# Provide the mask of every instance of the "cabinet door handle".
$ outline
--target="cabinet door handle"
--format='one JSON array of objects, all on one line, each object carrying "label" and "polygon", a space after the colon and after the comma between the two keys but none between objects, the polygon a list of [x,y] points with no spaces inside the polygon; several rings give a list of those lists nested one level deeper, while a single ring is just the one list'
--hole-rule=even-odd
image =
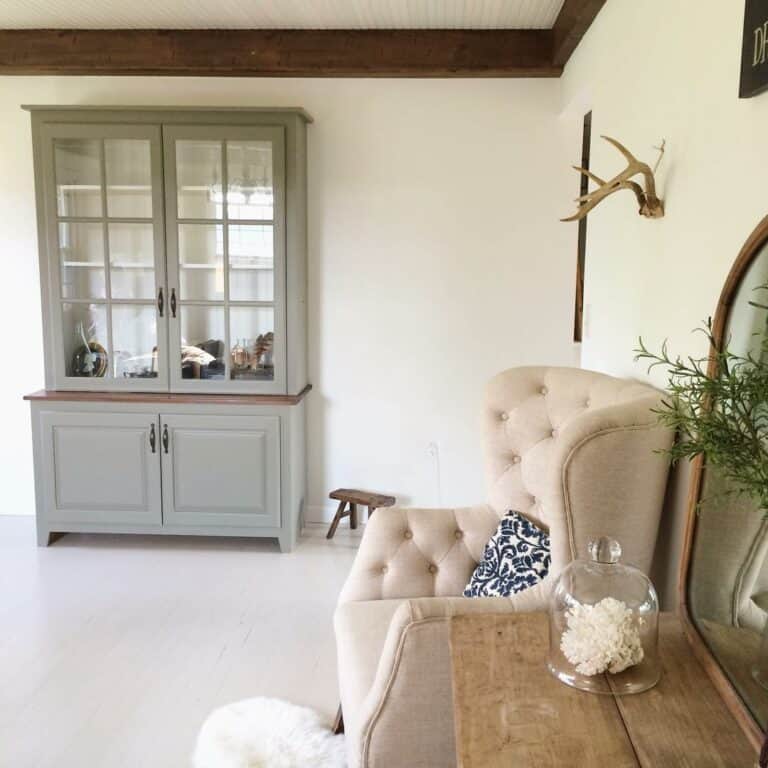
[{"label": "cabinet door handle", "polygon": [[167,425],[164,425],[163,428],[162,440],[164,452],[167,454],[169,445],[169,436],[168,429]]},{"label": "cabinet door handle", "polygon": [[163,289],[161,286],[158,293],[157,305],[158,307],[159,316],[163,318],[164,306],[164,298]]},{"label": "cabinet door handle", "polygon": [[175,289],[172,289],[171,293],[170,302],[170,306],[173,318],[177,317],[176,316],[176,298]]},{"label": "cabinet door handle", "polygon": [[155,425],[153,422],[150,426],[149,441],[152,454],[156,453],[156,438]]}]

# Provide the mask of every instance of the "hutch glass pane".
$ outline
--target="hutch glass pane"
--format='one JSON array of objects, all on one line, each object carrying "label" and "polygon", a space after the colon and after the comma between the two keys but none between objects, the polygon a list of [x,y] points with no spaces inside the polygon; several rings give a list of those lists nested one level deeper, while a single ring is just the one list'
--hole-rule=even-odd
[{"label": "hutch glass pane", "polygon": [[176,144],[176,162],[178,219],[222,219],[222,143],[218,141],[192,140],[178,140]]},{"label": "hutch glass pane", "polygon": [[105,274],[103,225],[99,223],[71,222],[60,222],[58,226],[59,254],[61,268],[62,298],[105,298]]},{"label": "hutch glass pane", "polygon": [[60,138],[54,140],[56,193],[58,216],[69,217],[98,217],[102,215],[102,190],[101,149],[99,140],[85,139],[66,139]]},{"label": "hutch glass pane", "polygon": [[181,312],[181,374],[183,379],[223,379],[225,375],[225,315],[223,306],[184,305]]},{"label": "hutch glass pane", "polygon": [[184,300],[220,300],[224,298],[223,229],[222,225],[194,224],[180,224],[178,228],[180,297]]},{"label": "hutch glass pane", "polygon": [[112,316],[113,349],[111,369],[115,378],[154,378],[158,376],[157,361],[157,335],[156,318],[154,305],[134,305],[123,304],[111,306]]},{"label": "hutch glass pane", "polygon": [[62,306],[63,334],[63,344],[65,359],[65,368],[68,376],[83,377],[104,377],[109,375],[108,356],[107,352],[108,336],[107,313],[105,304],[73,303],[64,302]]},{"label": "hutch glass pane", "polygon": [[272,171],[272,143],[267,141],[227,141],[227,193],[228,215],[229,219],[245,219],[268,220],[273,219],[274,193]]},{"label": "hutch glass pane", "polygon": [[229,236],[228,241],[229,261],[230,299],[238,301],[274,301],[274,280],[273,229],[271,225],[238,225],[229,225]]},{"label": "hutch glass pane", "polygon": [[[275,163],[282,173],[282,162],[275,149],[276,131],[252,131],[238,127],[197,127],[193,134],[183,135],[184,128],[174,126],[166,135],[166,151],[175,165],[175,188],[170,190],[171,199],[177,201],[177,211],[170,211],[169,233],[175,262],[170,268],[170,283],[175,283],[179,308],[169,327],[180,358],[180,376],[183,380],[204,379],[211,383],[198,386],[201,391],[275,391],[275,384],[280,382],[281,368],[275,373],[274,356],[284,362],[284,346],[275,351],[275,343],[284,344],[284,338],[275,339],[276,324],[281,328],[284,279],[277,262],[281,250],[275,225],[279,204],[275,191]],[[184,390],[193,390],[174,373],[172,379]]]},{"label": "hutch glass pane", "polygon": [[112,222],[108,224],[109,234],[110,277],[112,298],[123,299],[153,299],[155,295],[154,234],[152,223],[116,223]]},{"label": "hutch glass pane", "polygon": [[268,307],[235,306],[230,309],[230,338],[232,342],[230,378],[234,380],[274,380],[273,348],[274,344],[274,308]]},{"label": "hutch glass pane", "polygon": [[109,217],[138,218],[152,218],[152,190],[150,140],[132,139],[105,139],[104,144],[107,191],[107,208]]}]

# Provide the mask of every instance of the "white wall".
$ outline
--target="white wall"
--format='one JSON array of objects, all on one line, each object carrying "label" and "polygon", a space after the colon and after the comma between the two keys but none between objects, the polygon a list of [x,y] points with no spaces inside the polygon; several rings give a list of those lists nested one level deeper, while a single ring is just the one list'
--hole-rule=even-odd
[{"label": "white wall", "polygon": [[[496,372],[520,363],[574,364],[577,353],[570,341],[573,302],[575,229],[557,224],[576,185],[563,171],[569,157],[563,137],[568,125],[559,119],[560,83],[554,80],[276,80],[45,77],[0,79],[0,226],[5,282],[0,321],[6,340],[7,369],[0,378],[4,438],[0,443],[0,484],[4,490],[3,513],[33,512],[31,452],[27,411],[20,396],[43,385],[32,165],[28,115],[19,109],[20,103],[305,106],[316,118],[310,129],[310,375],[315,388],[309,399],[309,517],[327,515],[326,492],[339,485],[357,485],[394,493],[402,502],[427,505],[473,503],[484,498],[478,422],[483,382]],[[440,471],[426,449],[431,441],[439,445]]]},{"label": "white wall", "polygon": [[[651,148],[666,137],[667,149],[659,170],[660,192],[666,202],[666,217],[650,221],[637,215],[634,197],[626,190],[603,202],[589,219],[585,298],[590,320],[583,346],[583,366],[616,374],[646,377],[642,367],[633,363],[632,351],[640,334],[657,348],[666,336],[673,348],[684,353],[704,353],[704,337],[689,332],[714,311],[721,286],[743,242],[768,210],[766,191],[768,95],[740,101],[738,91],[744,3],[709,0],[692,4],[684,0],[613,0],[605,5],[568,64],[562,80],[566,121],[590,107],[593,111],[592,169],[604,178],[623,168],[622,156],[598,137],[604,133],[617,138],[640,158],[653,162],[658,154]],[[664,382],[660,371],[652,377],[658,385]]]},{"label": "white wall", "polygon": [[[722,284],[744,240],[768,210],[766,190],[768,94],[747,100],[737,99],[744,3],[713,0],[693,3],[682,0],[613,0],[605,5],[568,64],[563,77],[563,122],[574,136],[584,110],[593,109],[592,170],[605,178],[624,167],[620,155],[598,137],[604,133],[624,142],[640,159],[655,161],[653,146],[666,137],[667,151],[659,169],[660,191],[666,202],[666,218],[649,221],[637,216],[635,198],[628,192],[618,192],[589,217],[585,296],[589,321],[583,345],[583,366],[614,374],[648,378],[663,386],[664,374],[659,368],[649,377],[642,365],[634,364],[632,351],[640,334],[656,350],[667,336],[672,349],[683,354],[705,354],[706,341],[690,331],[714,311]],[[671,596],[685,503],[685,476],[672,489],[661,550],[670,556],[661,586]]]}]

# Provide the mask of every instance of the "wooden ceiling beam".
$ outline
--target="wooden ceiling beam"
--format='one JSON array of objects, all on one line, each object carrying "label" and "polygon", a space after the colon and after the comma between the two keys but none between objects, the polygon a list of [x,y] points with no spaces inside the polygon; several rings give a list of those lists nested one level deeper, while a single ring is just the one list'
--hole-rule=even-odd
[{"label": "wooden ceiling beam", "polygon": [[0,30],[0,75],[143,75],[281,77],[557,77],[606,0],[566,0],[551,30],[437,30],[433,29],[371,30],[172,30],[130,29],[108,30],[56,30],[34,29]]},{"label": "wooden ceiling beam", "polygon": [[573,52],[607,0],[565,0],[560,12],[552,29],[553,38],[552,61],[554,66],[564,67]]},{"label": "wooden ceiling beam", "polygon": [[0,30],[0,75],[141,75],[287,77],[558,77],[563,66],[552,64],[552,31],[546,30],[118,30]]}]

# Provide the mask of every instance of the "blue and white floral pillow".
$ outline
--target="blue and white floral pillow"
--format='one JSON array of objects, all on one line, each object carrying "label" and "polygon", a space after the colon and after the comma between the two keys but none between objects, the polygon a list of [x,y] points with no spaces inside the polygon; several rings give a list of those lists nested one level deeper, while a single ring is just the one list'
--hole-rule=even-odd
[{"label": "blue and white floral pillow", "polygon": [[507,597],[531,587],[544,579],[550,568],[550,539],[548,534],[518,512],[510,511],[500,522],[496,532],[485,547],[482,560],[478,565],[463,593],[464,597],[477,597],[496,596]]}]

